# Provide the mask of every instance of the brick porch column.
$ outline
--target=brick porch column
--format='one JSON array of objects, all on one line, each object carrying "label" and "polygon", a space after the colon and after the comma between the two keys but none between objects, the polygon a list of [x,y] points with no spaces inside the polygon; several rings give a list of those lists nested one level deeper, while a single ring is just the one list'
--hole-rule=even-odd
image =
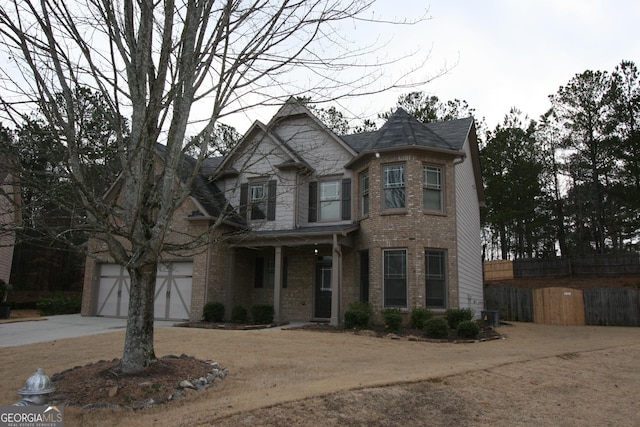
[{"label": "brick porch column", "polygon": [[273,300],[274,310],[274,322],[280,322],[280,300],[282,285],[282,246],[275,246],[275,256],[274,287]]},{"label": "brick porch column", "polygon": [[337,326],[339,322],[341,287],[342,268],[341,249],[338,243],[336,233],[333,237],[332,266],[331,275],[331,286],[332,290],[331,299],[331,312],[330,325]]}]

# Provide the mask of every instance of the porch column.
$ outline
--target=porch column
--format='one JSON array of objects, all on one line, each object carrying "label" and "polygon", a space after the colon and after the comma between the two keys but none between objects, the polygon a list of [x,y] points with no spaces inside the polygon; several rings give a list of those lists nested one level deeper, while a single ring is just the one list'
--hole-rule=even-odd
[{"label": "porch column", "polygon": [[275,246],[275,255],[274,288],[273,299],[274,311],[274,322],[280,322],[280,300],[282,285],[282,246]]},{"label": "porch column", "polygon": [[337,326],[339,321],[340,304],[341,294],[341,285],[342,270],[341,249],[337,241],[337,235],[333,234],[333,245],[331,279],[332,288],[331,301],[331,312],[330,325]]},{"label": "porch column", "polygon": [[[236,249],[232,248],[229,252],[228,259],[228,272],[226,284],[225,295],[225,306],[229,308],[233,306],[233,289],[235,281],[236,255]],[[231,310],[227,309],[225,313],[226,320],[230,320]]]}]

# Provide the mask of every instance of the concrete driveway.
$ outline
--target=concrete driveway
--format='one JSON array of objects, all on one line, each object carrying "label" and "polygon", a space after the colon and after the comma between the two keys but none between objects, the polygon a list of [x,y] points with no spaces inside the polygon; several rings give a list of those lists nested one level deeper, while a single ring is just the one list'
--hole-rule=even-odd
[{"label": "concrete driveway", "polygon": [[[13,347],[29,344],[53,341],[61,339],[79,337],[124,330],[126,326],[126,319],[99,317],[84,317],[78,314],[50,316],[17,322],[0,323],[0,348]],[[173,321],[155,321],[155,328],[171,327],[177,322]]]}]

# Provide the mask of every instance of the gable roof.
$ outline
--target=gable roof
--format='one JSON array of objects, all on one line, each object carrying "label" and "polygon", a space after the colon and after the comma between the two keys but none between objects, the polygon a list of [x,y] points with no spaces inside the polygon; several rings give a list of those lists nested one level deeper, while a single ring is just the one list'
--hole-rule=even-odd
[{"label": "gable roof", "polygon": [[[194,178],[191,184],[191,196],[195,199],[205,212],[191,215],[197,217],[205,216],[217,218],[224,215],[226,220],[238,224],[243,224],[233,209],[224,196],[221,190],[216,186],[214,182],[208,179],[208,173],[222,161],[222,157],[213,157],[204,161]],[[197,161],[193,158],[185,154],[182,157],[178,170],[178,175],[183,182],[188,179],[196,167]],[[159,155],[163,158],[166,154],[166,146],[157,143],[156,148]]]},{"label": "gable roof", "polygon": [[458,152],[462,149],[473,123],[473,117],[442,122],[422,123],[401,108],[398,108],[378,131],[343,136],[343,138],[356,152],[360,153],[385,149],[413,147],[419,147]]}]

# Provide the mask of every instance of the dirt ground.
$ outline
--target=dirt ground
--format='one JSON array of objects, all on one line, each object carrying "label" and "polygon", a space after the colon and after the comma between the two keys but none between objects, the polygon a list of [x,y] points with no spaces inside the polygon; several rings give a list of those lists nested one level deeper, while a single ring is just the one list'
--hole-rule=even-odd
[{"label": "dirt ground", "polygon": [[[231,331],[173,328],[156,330],[156,352],[158,356],[184,353],[203,360],[214,360],[230,370],[227,377],[207,390],[155,408],[133,411],[102,409],[84,410],[67,406],[65,410],[65,426],[132,426],[267,425],[271,426],[316,425],[547,426],[578,426],[589,425],[638,426],[637,397],[640,393],[640,372],[637,368],[640,351],[640,329],[633,328],[581,326],[575,327],[515,323],[497,328],[506,339],[465,344],[400,341],[366,336],[306,331]],[[38,366],[50,375],[73,367],[119,357],[125,334],[119,331],[106,334],[0,349],[0,364],[4,380],[0,390],[0,405],[8,405],[20,399],[16,392]]]}]

